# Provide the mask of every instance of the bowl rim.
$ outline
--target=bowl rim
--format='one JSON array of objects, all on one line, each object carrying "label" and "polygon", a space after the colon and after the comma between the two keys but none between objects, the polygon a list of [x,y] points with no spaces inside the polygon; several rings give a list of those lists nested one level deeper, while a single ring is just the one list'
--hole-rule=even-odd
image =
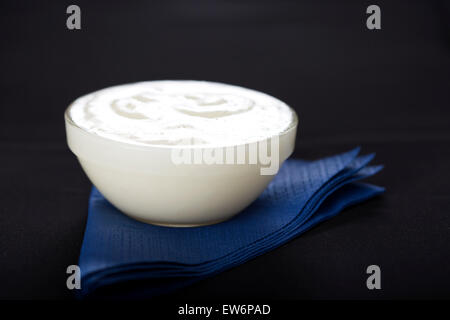
[{"label": "bowl rim", "polygon": [[[111,143],[122,145],[123,147],[142,150],[163,149],[211,149],[226,148],[253,144],[272,139],[277,136],[280,137],[289,134],[292,130],[296,130],[298,126],[298,116],[295,110],[283,101],[277,98],[263,92],[245,87],[233,85],[225,83],[209,81],[204,81],[212,83],[221,84],[231,86],[240,87],[249,90],[254,91],[261,94],[266,95],[279,101],[289,108],[293,116],[293,118],[288,128],[276,134],[252,141],[239,144],[229,144],[207,145],[165,145],[128,143],[128,142],[117,140],[103,136],[87,130],[78,125],[70,116],[70,111],[76,100],[69,104],[64,113],[65,123],[84,132],[84,133],[96,138],[107,141]],[[185,81],[204,82],[201,80],[186,80],[178,79],[176,80],[156,80],[128,83],[107,87],[87,94],[82,96],[81,97],[103,90],[118,86],[149,82],[176,81]]]}]

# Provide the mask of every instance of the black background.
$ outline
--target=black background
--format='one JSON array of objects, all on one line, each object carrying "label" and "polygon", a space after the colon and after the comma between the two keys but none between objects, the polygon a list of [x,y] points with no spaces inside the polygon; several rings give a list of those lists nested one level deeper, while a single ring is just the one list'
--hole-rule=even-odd
[{"label": "black background", "polygon": [[[240,85],[266,92],[283,100],[297,110],[301,123],[294,157],[310,159],[346,151],[360,144],[365,152],[377,152],[376,161],[387,167],[370,181],[388,188],[383,196],[347,210],[280,248],[233,269],[173,294],[169,299],[304,298],[346,299],[435,298],[450,298],[450,104],[450,34],[448,1],[289,1],[285,0],[217,1],[170,0],[166,1],[53,1],[3,1],[0,5],[0,89],[0,298],[74,298],[65,286],[67,266],[77,262],[85,224],[90,184],[65,142],[63,113],[67,105],[78,96],[112,85],[145,80],[170,79],[192,79],[217,81]],[[72,32],[66,28],[66,7],[74,3],[82,8],[82,30]],[[371,31],[366,28],[366,6],[376,3],[382,8],[382,30]],[[382,272],[382,289],[371,291],[366,288],[366,266],[378,264]]]}]

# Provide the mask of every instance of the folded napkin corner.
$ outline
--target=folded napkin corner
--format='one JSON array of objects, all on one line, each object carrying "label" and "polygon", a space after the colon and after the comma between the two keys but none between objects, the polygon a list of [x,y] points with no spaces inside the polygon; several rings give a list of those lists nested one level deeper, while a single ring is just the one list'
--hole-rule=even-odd
[{"label": "folded napkin corner", "polygon": [[116,295],[123,298],[148,297],[166,293],[229,269],[277,247],[296,237],[321,222],[335,216],[348,206],[357,204],[384,192],[384,188],[365,183],[357,182],[379,172],[384,166],[368,166],[376,154],[358,156],[361,148],[358,147],[348,152],[314,161],[307,161],[292,159],[286,161],[275,178],[257,200],[242,212],[230,220],[214,225],[190,228],[170,228],[141,223],[123,214],[106,200],[94,186],[89,201],[88,219],[79,260],[82,276],[82,288],[78,296],[82,298],[101,296],[104,288],[126,283],[131,284],[116,291]]}]

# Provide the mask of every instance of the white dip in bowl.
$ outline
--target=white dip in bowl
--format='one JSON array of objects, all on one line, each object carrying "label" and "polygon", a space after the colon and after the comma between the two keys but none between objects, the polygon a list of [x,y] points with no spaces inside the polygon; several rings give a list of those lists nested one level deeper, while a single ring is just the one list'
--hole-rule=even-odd
[{"label": "white dip in bowl", "polygon": [[282,163],[294,150],[297,125],[297,117],[294,111],[282,101],[260,92],[232,85],[201,81],[150,81],[111,87],[78,98],[66,109],[65,118],[68,144],[91,181],[110,202],[124,213],[143,222],[171,226],[195,226],[215,223],[229,218],[238,213],[256,199],[273,178]]}]

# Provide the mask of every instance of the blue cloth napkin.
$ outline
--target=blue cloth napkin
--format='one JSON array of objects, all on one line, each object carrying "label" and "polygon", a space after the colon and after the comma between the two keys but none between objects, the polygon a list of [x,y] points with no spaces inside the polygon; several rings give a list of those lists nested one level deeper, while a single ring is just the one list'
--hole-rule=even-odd
[{"label": "blue cloth napkin", "polygon": [[284,163],[277,175],[258,199],[242,212],[230,220],[214,225],[190,228],[175,228],[149,225],[133,220],[114,207],[93,187],[89,204],[89,214],[79,261],[82,276],[80,297],[95,296],[102,287],[122,283],[134,283],[129,290],[124,289],[119,293],[131,297],[147,297],[169,292],[238,265],[279,246],[319,223],[336,215],[346,207],[363,201],[383,192],[384,188],[355,181],[371,176],[381,170],[383,166],[368,166],[374,155],[358,156],[359,147],[348,152],[315,161],[289,160]]}]

